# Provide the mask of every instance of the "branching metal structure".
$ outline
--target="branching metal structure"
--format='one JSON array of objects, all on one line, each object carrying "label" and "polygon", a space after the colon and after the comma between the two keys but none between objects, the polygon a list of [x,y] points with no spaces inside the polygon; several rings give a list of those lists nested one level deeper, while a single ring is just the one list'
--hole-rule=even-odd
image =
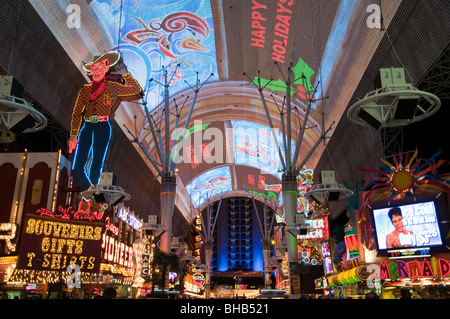
[{"label": "branching metal structure", "polygon": [[206,294],[206,298],[210,297],[211,271],[212,262],[213,246],[214,237],[213,236],[215,229],[224,195],[225,194],[221,193],[217,209],[212,209],[212,205],[216,200],[212,201],[210,196],[208,196],[207,201],[208,202],[206,208],[204,209],[205,213],[203,214],[199,209],[198,214],[201,220],[202,225],[201,230],[198,231],[204,243],[205,251],[205,268],[206,276],[205,280]]},{"label": "branching metal structure", "polygon": [[[164,108],[158,123],[148,110],[146,101],[147,95],[144,96],[143,104],[147,118],[147,122],[155,144],[157,158],[151,154],[151,153],[139,139],[137,132],[133,135],[124,123],[124,125],[128,132],[133,138],[132,142],[136,143],[151,163],[161,178],[161,188],[160,192],[161,206],[161,224],[167,231],[162,235],[160,248],[164,252],[170,252],[170,245],[172,230],[172,221],[174,208],[176,189],[176,176],[174,175],[176,163],[175,157],[176,153],[176,147],[171,148],[171,144],[174,145],[176,141],[181,142],[186,134],[199,91],[212,75],[201,85],[197,75],[196,83],[193,87],[185,81],[194,93],[182,133],[178,135],[178,127],[183,109],[189,97],[188,95],[180,108],[175,102],[175,113],[170,112],[170,84],[179,66],[178,64],[175,70],[170,78],[167,70],[163,67],[164,79],[164,83],[158,81],[152,78],[148,81],[154,82],[164,87]],[[175,116],[175,123],[173,128],[170,127],[170,115]],[[164,137],[161,133],[161,126],[164,121]],[[173,135],[173,140],[170,139]]]},{"label": "branching metal structure", "polygon": [[[294,150],[291,146],[292,135],[292,115],[293,109],[291,103],[291,86],[301,79],[304,86],[306,81],[304,74],[299,78],[293,79],[292,62],[287,70],[287,76],[284,75],[278,64],[277,65],[286,86],[286,96],[282,106],[278,108],[281,121],[281,129],[283,138],[285,153],[281,152],[280,143],[276,137],[275,131],[264,93],[264,89],[273,81],[271,80],[263,86],[261,85],[260,70],[258,73],[256,84],[244,71],[244,74],[259,92],[263,107],[279,154],[283,172],[282,179],[282,190],[286,223],[287,228],[291,225],[295,224],[295,216],[297,209],[297,198],[298,194],[297,187],[297,177],[303,167],[320,144],[325,139],[335,122],[334,121],[326,131],[323,124],[321,134],[319,138],[308,153],[301,162],[297,166],[297,159],[300,154],[300,150],[303,140],[304,134],[308,124],[308,120],[313,100],[313,94],[307,92],[308,103],[302,125],[296,141]],[[288,259],[290,266],[298,261],[297,248],[297,240],[295,235],[287,232]],[[290,284],[290,292],[292,295],[292,284]]]}]

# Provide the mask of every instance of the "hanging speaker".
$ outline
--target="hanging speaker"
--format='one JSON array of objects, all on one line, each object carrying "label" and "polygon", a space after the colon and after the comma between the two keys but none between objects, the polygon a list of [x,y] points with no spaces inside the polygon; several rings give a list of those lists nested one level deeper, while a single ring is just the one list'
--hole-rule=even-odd
[{"label": "hanging speaker", "polygon": [[111,205],[115,206],[119,204],[119,203],[125,199],[125,196],[121,196],[117,199],[119,200],[117,200]]},{"label": "hanging speaker", "polygon": [[21,134],[24,131],[29,128],[33,128],[36,124],[36,121],[34,117],[30,115],[27,115],[26,117],[21,120],[16,124],[12,127],[11,126],[10,131],[17,135]]},{"label": "hanging speaker", "polygon": [[411,97],[400,97],[396,106],[394,114],[394,119],[413,119],[415,114],[416,109],[419,101],[419,97],[415,96]]},{"label": "hanging speaker", "polygon": [[382,123],[366,111],[364,109],[360,108],[357,114],[357,116],[376,130],[379,130],[380,126],[381,128]]},{"label": "hanging speaker", "polygon": [[300,228],[299,231],[299,235],[307,235],[308,231],[308,229],[306,228]]},{"label": "hanging speaker", "polygon": [[19,98],[23,98],[24,96],[24,88],[13,76],[9,76],[3,75],[4,76],[0,76],[0,93],[13,96]]},{"label": "hanging speaker", "polygon": [[328,201],[338,201],[340,197],[340,192],[329,192],[328,199]]},{"label": "hanging speaker", "polygon": [[97,203],[98,202],[103,203],[107,202],[107,201],[104,194],[102,193],[97,193],[99,194],[94,193],[93,195]]}]

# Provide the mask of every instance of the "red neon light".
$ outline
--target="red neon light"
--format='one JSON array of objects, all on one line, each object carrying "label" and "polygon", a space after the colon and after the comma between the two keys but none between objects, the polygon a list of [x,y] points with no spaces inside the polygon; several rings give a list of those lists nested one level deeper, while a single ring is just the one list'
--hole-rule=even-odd
[{"label": "red neon light", "polygon": [[421,277],[421,269],[418,261],[416,260],[408,262],[407,263],[407,267],[410,279],[411,278],[416,278]]},{"label": "red neon light", "polygon": [[439,269],[441,277],[442,278],[446,277],[450,275],[450,264],[447,260],[440,258],[439,257],[438,266],[439,264]]},{"label": "red neon light", "polygon": [[41,216],[48,216],[52,218],[72,219],[77,220],[81,220],[83,219],[92,221],[95,220],[101,220],[103,216],[103,213],[93,212],[89,214],[78,214],[72,207],[68,207],[58,206],[57,210],[56,212],[52,212],[44,208],[40,208],[35,212]]},{"label": "red neon light", "polygon": [[260,175],[258,179],[258,188],[262,190],[264,190],[264,188],[263,184],[265,184],[265,176]]},{"label": "red neon light", "polygon": [[[422,262],[416,260],[408,262],[405,262],[401,260],[398,260],[394,262],[387,262],[387,261],[380,263],[380,278],[383,280],[388,279],[411,278],[426,278],[435,277],[435,274],[431,265],[429,261],[425,258]],[[439,259],[439,269],[441,273],[441,277],[449,276],[450,270],[450,264],[447,260]]]}]

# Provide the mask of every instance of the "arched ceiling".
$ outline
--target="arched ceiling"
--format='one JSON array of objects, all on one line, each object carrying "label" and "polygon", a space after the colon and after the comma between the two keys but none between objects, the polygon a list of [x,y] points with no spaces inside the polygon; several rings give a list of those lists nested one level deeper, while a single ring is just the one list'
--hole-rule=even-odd
[{"label": "arched ceiling", "polygon": [[[197,78],[202,83],[209,79],[199,92],[188,127],[200,128],[202,143],[212,148],[222,141],[221,147],[216,147],[212,164],[205,157],[203,163],[179,163],[177,180],[179,185],[178,207],[187,217],[191,208],[202,204],[204,199],[222,192],[236,193],[261,190],[261,181],[267,184],[278,183],[281,176],[277,171],[280,165],[277,148],[265,136],[270,130],[259,92],[251,82],[261,80],[262,85],[267,85],[263,92],[275,128],[281,135],[283,122],[279,111],[285,108],[286,79],[291,68],[292,144],[297,141],[308,104],[307,92],[315,92],[304,137],[296,164],[301,162],[325,130],[340,120],[356,88],[382,37],[380,30],[367,27],[370,12],[367,7],[374,1],[334,0],[248,0],[169,0],[102,0],[80,1],[73,8],[67,0],[32,0],[31,3],[83,74],[82,64],[92,60],[92,56],[113,50],[119,50],[129,71],[139,82],[146,93],[142,101],[125,103],[116,112],[115,119],[126,132],[125,126],[139,135],[139,139],[151,154],[156,154],[155,144],[149,131],[143,101],[158,123],[162,116],[166,97],[163,84],[166,70],[171,79],[168,102],[172,111],[187,101],[179,119],[179,127],[184,127]],[[383,1],[384,25],[388,26],[401,1]],[[306,163],[308,168],[314,168],[325,149],[321,143]],[[152,171],[156,172],[141,150],[136,147]],[[172,128],[177,119],[174,115],[169,121]],[[241,128],[244,136],[236,134]],[[334,126],[327,136],[333,135]]]}]

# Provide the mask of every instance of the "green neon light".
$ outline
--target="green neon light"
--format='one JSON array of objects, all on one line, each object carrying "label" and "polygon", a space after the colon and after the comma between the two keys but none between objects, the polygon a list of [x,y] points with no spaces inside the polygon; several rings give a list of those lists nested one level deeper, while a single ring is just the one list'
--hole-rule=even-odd
[{"label": "green neon light", "polygon": [[265,198],[265,199],[274,200],[272,201],[277,202],[277,198],[276,194],[275,194],[271,191],[270,190],[267,194],[259,192],[253,190],[249,190],[249,193],[255,194]]},{"label": "green neon light", "polygon": [[298,194],[298,191],[292,191],[288,190],[290,191],[284,191],[281,193],[285,194],[290,193]]},{"label": "green neon light", "polygon": [[[294,80],[293,84],[296,86],[291,85],[291,89],[290,94],[292,96],[296,93],[300,91],[297,87],[299,86],[304,87],[306,92],[310,92],[315,90],[311,83],[311,78],[315,71],[310,68],[300,57],[299,60],[295,66],[292,69],[294,76]],[[276,92],[282,92],[286,93],[286,83],[281,79],[273,80],[273,81],[263,78],[259,78],[261,82],[261,86],[265,86],[270,90]],[[253,81],[257,84],[258,77],[255,77]],[[303,73],[304,78],[301,77]]]}]

